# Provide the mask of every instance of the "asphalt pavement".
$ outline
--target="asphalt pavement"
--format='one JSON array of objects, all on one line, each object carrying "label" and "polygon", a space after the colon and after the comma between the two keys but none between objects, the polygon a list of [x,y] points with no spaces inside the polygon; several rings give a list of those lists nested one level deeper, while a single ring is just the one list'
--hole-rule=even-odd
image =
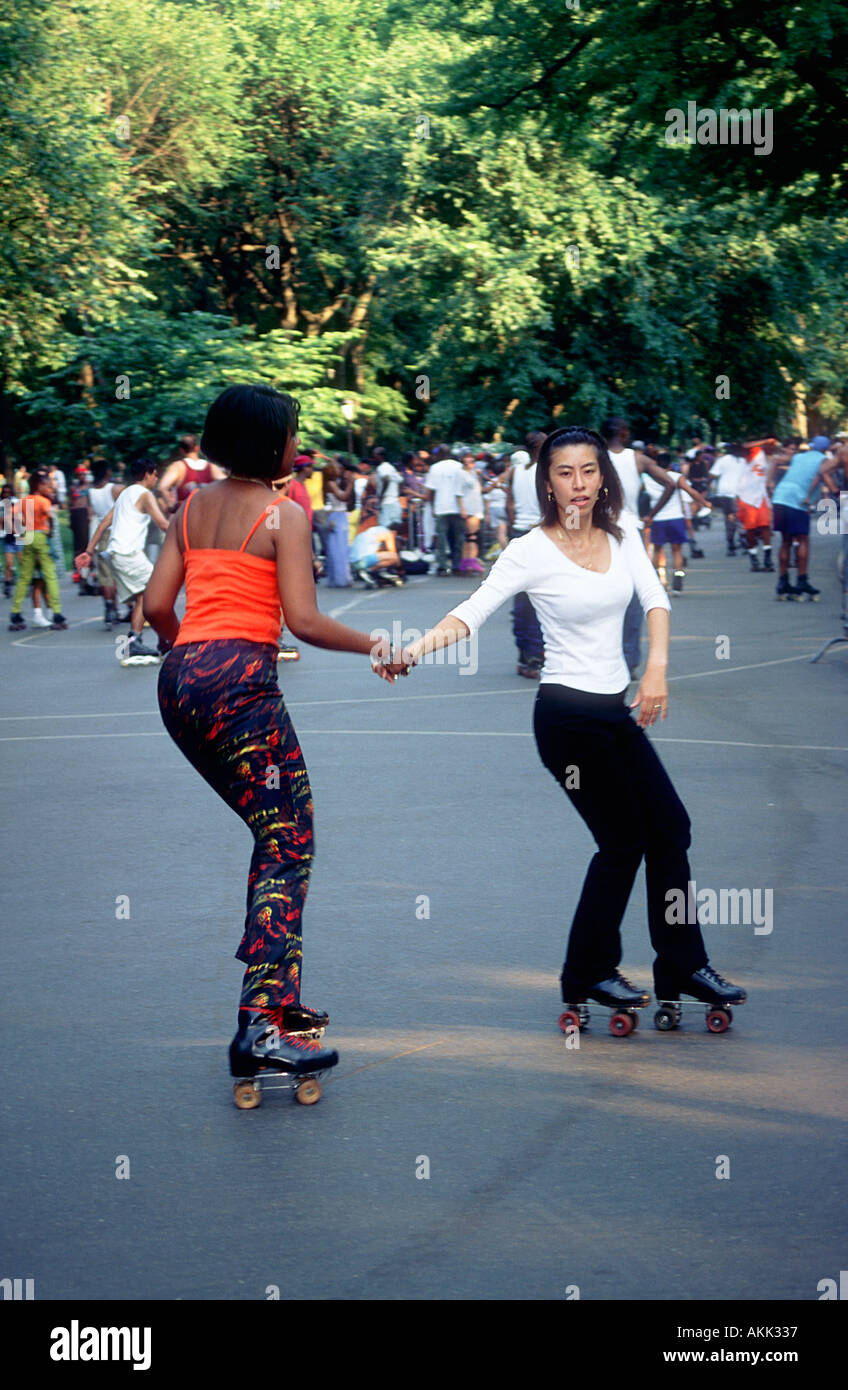
[{"label": "asphalt pavement", "polygon": [[[225,1053],[234,1029],[242,967],[234,958],[242,927],[250,835],[164,735],[156,703],[157,668],[121,668],[99,604],[62,581],[68,632],[2,633],[3,885],[2,1275],[34,1279],[37,1299],[265,1299],[276,1289],[287,1299],[587,1299],[808,1300],[845,1265],[846,822],[848,646],[808,659],[840,627],[835,538],[814,536],[811,581],[823,590],[819,604],[775,603],[773,578],[729,557],[715,523],[673,606],[669,718],[652,736],[693,821],[692,874],[701,887],[772,890],[771,931],[731,922],[704,930],[716,968],[750,991],[727,1033],[713,1037],[694,1008],[676,1033],[656,1032],[651,1008],[632,1037],[612,1038],[600,1011],[575,1049],[558,1029],[559,977],[567,930],[593,842],[538,757],[530,730],[535,686],[517,676],[507,605],[481,631],[476,673],[455,664],[423,666],[392,688],[372,676],[367,659],[308,648],[278,671],[314,786],[318,854],[304,917],[304,1001],[327,1009],[341,1062],[312,1108],[272,1094],[249,1113],[235,1109]],[[475,587],[464,579],[424,577],[397,591],[320,590],[321,608],[358,627],[427,628]],[[624,922],[624,973],[651,986],[642,872]]]}]

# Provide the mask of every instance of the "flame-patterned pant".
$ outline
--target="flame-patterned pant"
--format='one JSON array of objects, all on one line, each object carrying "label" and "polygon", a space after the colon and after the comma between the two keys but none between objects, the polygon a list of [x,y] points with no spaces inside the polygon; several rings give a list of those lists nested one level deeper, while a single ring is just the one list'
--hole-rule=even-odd
[{"label": "flame-patterned pant", "polygon": [[255,842],[249,873],[244,933],[235,957],[246,965],[240,1010],[274,1013],[283,1005],[299,1003],[302,955],[301,917],[314,855],[312,796],[304,759],[277,683],[277,646],[240,639],[224,639],[174,646],[161,664],[158,688],[160,710],[166,729],[185,756],[250,829]]}]

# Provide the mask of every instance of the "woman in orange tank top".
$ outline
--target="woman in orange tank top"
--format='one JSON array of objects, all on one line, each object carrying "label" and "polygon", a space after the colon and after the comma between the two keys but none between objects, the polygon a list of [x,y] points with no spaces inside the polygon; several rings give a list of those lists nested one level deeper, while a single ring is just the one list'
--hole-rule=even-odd
[{"label": "woman in orange tank top", "polygon": [[[326,617],[316,606],[310,527],[303,509],[274,490],[289,476],[297,451],[298,404],[290,397],[264,385],[227,387],[208,411],[202,442],[204,454],[231,475],[192,493],[175,514],[145,594],[144,612],[167,654],[159,674],[159,705],[166,728],[181,751],[250,829],[254,838],[243,936],[236,955],[245,965],[237,1032],[229,1051],[238,1104],[258,1104],[249,1079],[266,1068],[299,1076],[336,1065],[338,1054],[318,1044],[329,1016],[301,1004],[301,917],[313,860],[312,796],[304,760],[277,682],[277,647],[283,610],[288,628],[299,638],[315,646],[370,655],[374,672],[392,682],[401,669],[385,642]],[[181,623],[176,616],[175,602],[185,583],[186,609]]]}]

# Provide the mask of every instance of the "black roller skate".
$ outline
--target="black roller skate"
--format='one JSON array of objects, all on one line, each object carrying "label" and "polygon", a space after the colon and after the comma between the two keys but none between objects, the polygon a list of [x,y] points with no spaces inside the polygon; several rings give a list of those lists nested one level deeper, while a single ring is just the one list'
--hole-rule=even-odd
[{"label": "black roller skate", "polygon": [[813,602],[818,601],[821,591],[811,586],[806,575],[799,576],[797,581],[796,590],[797,597]]},{"label": "black roller skate", "polygon": [[798,590],[790,582],[788,575],[781,575],[776,586],[776,597],[778,601],[784,600],[791,601],[799,597]]},{"label": "black roller skate", "polygon": [[771,547],[766,547],[764,550],[764,557],[763,568],[764,572],[774,572],[775,568],[773,563]]},{"label": "black roller skate", "polygon": [[[333,1049],[322,1049],[307,1032],[288,1032],[266,1014],[248,1013],[240,1017],[239,1029],[229,1049],[231,1075],[236,1079],[233,1090],[235,1105],[241,1109],[255,1108],[260,1105],[264,1080],[270,1082],[268,1089],[293,1090],[295,1099],[301,1104],[312,1105],[321,1097],[320,1075],[338,1064],[338,1053]],[[297,1008],[297,1021],[327,1016]]]},{"label": "black roller skate", "polygon": [[746,991],[723,979],[710,964],[706,964],[687,978],[658,973],[655,977],[656,996],[659,1006],[654,1019],[656,1028],[660,1031],[671,1031],[680,1025],[683,1007],[692,1007],[680,1001],[681,993],[706,1006],[706,1026],[710,1032],[721,1033],[727,1030],[733,1017],[730,1005],[741,1005],[747,998]]},{"label": "black roller skate", "polygon": [[567,1033],[576,1025],[582,1033],[591,1018],[586,1001],[597,1002],[610,1010],[609,1031],[615,1036],[626,1036],[637,1028],[639,1020],[638,1011],[649,1003],[650,997],[647,992],[637,989],[616,970],[611,976],[590,988],[578,1000],[565,1000],[567,1007],[558,1020],[562,1032]]},{"label": "black roller skate", "polygon": [[750,549],[748,553],[750,561],[751,572],[759,572],[761,567],[760,566],[758,557],[755,549]]},{"label": "black roller skate", "polygon": [[316,1041],[321,1039],[329,1022],[329,1016],[326,1012],[309,1008],[301,1003],[297,1005],[286,1005],[281,1008],[281,1027],[283,1032],[311,1038]]}]

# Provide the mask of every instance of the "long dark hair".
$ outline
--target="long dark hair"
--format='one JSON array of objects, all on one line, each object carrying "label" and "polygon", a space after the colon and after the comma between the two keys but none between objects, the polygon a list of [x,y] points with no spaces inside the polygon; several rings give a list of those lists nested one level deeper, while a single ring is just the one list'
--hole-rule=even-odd
[{"label": "long dark hair", "polygon": [[618,474],[610,458],[606,444],[601,435],[588,427],[573,425],[558,429],[546,437],[540,451],[536,467],[535,484],[542,525],[553,526],[559,523],[557,503],[548,497],[550,468],[553,454],[558,449],[578,444],[587,444],[595,447],[602,477],[602,487],[593,509],[592,523],[620,541],[624,535],[617,523],[623,504],[623,494]]}]

